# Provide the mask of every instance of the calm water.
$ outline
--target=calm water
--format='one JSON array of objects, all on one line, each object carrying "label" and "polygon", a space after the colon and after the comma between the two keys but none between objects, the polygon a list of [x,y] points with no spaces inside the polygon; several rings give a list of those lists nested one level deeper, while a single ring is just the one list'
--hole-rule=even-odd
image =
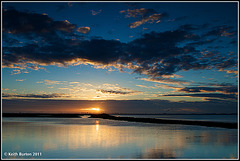
[{"label": "calm water", "polygon": [[[52,159],[114,159],[118,158],[123,159],[159,159],[163,158],[190,159],[213,159],[238,158],[238,133],[236,129],[215,128],[199,126],[179,125],[167,125],[144,123],[139,123],[122,121],[108,120],[92,118],[3,118],[2,127],[2,153],[3,158]],[[19,156],[24,154],[29,156]]]}]

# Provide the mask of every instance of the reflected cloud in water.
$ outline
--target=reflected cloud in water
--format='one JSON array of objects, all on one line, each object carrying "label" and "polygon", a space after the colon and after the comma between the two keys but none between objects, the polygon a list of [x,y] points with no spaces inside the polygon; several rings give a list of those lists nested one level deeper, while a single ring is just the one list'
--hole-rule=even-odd
[{"label": "reflected cloud in water", "polygon": [[[23,122],[3,122],[3,151],[22,151],[26,152],[31,151],[40,151],[44,154],[41,158],[115,158],[141,158],[146,159],[169,158],[186,158],[190,155],[194,155],[193,151],[202,150],[198,153],[204,153],[204,157],[223,158],[236,157],[237,153],[237,131],[227,129],[199,127],[199,130],[192,130],[190,125],[188,130],[179,128],[176,130],[171,129],[171,125],[157,125],[147,124],[150,126],[109,126],[104,120],[98,119],[93,119],[85,118],[93,123],[85,125],[81,124],[60,124]],[[197,155],[194,157],[202,157]]]}]

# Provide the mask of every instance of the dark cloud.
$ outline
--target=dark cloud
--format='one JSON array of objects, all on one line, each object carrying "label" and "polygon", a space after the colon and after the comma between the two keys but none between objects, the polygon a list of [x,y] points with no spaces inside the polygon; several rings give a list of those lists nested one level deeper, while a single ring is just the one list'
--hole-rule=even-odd
[{"label": "dark cloud", "polygon": [[188,18],[188,16],[180,16],[182,17],[178,17],[173,20],[177,21],[181,21],[184,20]]},{"label": "dark cloud", "polygon": [[47,15],[46,14],[30,13],[22,12],[15,10],[7,10],[3,11],[3,32],[7,32],[12,34],[31,33],[41,34],[44,33],[50,33],[58,31],[67,32],[73,32],[73,29],[77,28],[76,27],[76,25],[72,24],[67,21],[55,21]]},{"label": "dark cloud", "polygon": [[98,90],[99,92],[109,94],[117,94],[124,95],[128,95],[136,93],[139,93],[141,91],[122,91],[121,89],[121,91],[107,90],[102,89]]},{"label": "dark cloud", "polygon": [[229,94],[215,93],[209,93],[205,94],[176,94],[162,95],[158,97],[168,96],[169,98],[169,96],[172,97],[194,97],[207,98],[211,98],[224,99],[237,100],[237,95],[233,94]]},{"label": "dark cloud", "polygon": [[182,25],[179,27],[181,30],[190,31],[197,30],[201,27],[200,26],[189,24],[184,24],[186,25]]},{"label": "dark cloud", "polygon": [[[28,44],[22,47],[4,47],[3,64],[6,66],[11,66],[11,64],[20,63],[33,63],[35,62],[41,64],[45,64],[49,65],[51,64],[58,63],[64,65],[68,65],[66,63],[74,60],[78,58],[87,60],[93,62],[104,64],[108,64],[114,62],[116,62],[119,58],[119,56],[124,55],[121,50],[122,45],[119,41],[111,40],[102,40],[95,39],[88,41],[83,41],[63,39],[60,41],[62,39],[55,39],[49,44],[45,46],[41,46],[37,44]],[[12,54],[6,54],[10,52]]]},{"label": "dark cloud", "polygon": [[197,41],[199,42],[190,43],[187,45],[193,46],[193,45],[197,46],[201,45],[210,44],[216,41],[217,39],[218,38],[214,38],[212,39],[208,40],[210,39],[205,40]]},{"label": "dark cloud", "polygon": [[2,93],[2,97],[8,98],[7,97],[22,98],[64,98],[71,97],[64,94],[59,93],[47,94],[14,94]]},{"label": "dark cloud", "polygon": [[168,31],[160,33],[154,32],[144,34],[142,37],[134,40],[129,43],[128,48],[129,53],[132,59],[142,62],[145,60],[150,60],[154,61],[158,58],[163,58],[176,56],[185,54],[184,53],[184,48],[177,47],[176,44],[181,42],[185,40],[184,36],[188,33],[186,31],[180,30],[176,30],[174,31]]},{"label": "dark cloud", "polygon": [[232,40],[229,44],[237,45],[238,41],[236,40]]},{"label": "dark cloud", "polygon": [[224,61],[217,64],[217,69],[223,69],[233,67],[237,67],[237,60],[234,60],[230,58],[230,59]]},{"label": "dark cloud", "polygon": [[145,73],[153,77],[157,77],[163,75],[170,75],[180,70],[199,69],[203,69],[208,68],[208,64],[202,62],[193,55],[200,52],[193,47],[189,46],[177,47],[179,43],[186,41],[186,35],[188,35],[187,31],[180,29],[178,29],[174,31],[168,31],[160,33],[153,32],[145,34],[140,38],[134,40],[128,44],[129,58],[142,64],[141,66],[135,69],[134,68],[134,72],[139,73]]},{"label": "dark cloud", "polygon": [[209,31],[207,33],[203,34],[204,37],[213,36],[219,36],[232,37],[236,36],[236,32],[233,27],[228,26],[224,25],[222,26],[218,26],[214,27]]},{"label": "dark cloud", "polygon": [[187,87],[179,89],[177,92],[193,93],[213,92],[218,92],[226,94],[237,94],[238,90],[237,86],[232,86],[216,87],[205,87],[201,86],[203,87]]},{"label": "dark cloud", "polygon": [[[18,67],[24,68],[41,65],[59,65],[66,66],[74,64],[88,63],[94,65],[113,66],[121,71],[126,68],[131,69],[134,73],[143,74],[156,78],[164,76],[169,76],[179,71],[217,68],[223,70],[226,68],[235,67],[238,65],[235,57],[229,59],[216,52],[212,52],[212,56],[208,56],[210,53],[203,55],[198,49],[199,46],[216,40],[213,37],[210,41],[204,42],[206,35],[217,35],[212,31],[202,35],[204,36],[193,33],[203,26],[186,24],[172,31],[156,32],[152,32],[144,34],[140,37],[128,43],[123,43],[116,40],[105,40],[101,38],[94,38],[86,39],[79,35],[78,31],[84,33],[88,33],[90,28],[86,27],[82,28],[75,25],[67,21],[55,21],[47,15],[34,13],[29,13],[12,10],[5,10],[3,13],[3,41],[4,42],[2,59],[3,67],[15,68]],[[153,10],[143,10],[131,10],[131,16],[147,17],[157,13]],[[23,37],[27,42],[17,46],[13,43],[19,43],[18,40]]]},{"label": "dark cloud", "polygon": [[16,45],[14,46],[19,45],[20,45],[21,42],[15,38],[11,37],[9,34],[5,33],[4,32],[2,36],[4,40],[3,46],[11,46]]}]

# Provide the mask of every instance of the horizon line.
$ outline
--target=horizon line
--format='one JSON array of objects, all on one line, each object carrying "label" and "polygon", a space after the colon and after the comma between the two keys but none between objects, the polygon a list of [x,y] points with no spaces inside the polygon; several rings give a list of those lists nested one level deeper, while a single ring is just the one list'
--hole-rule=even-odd
[{"label": "horizon line", "polygon": [[120,115],[238,115],[238,113],[116,113],[118,112],[110,113],[87,113],[89,112],[85,113],[60,113],[62,112],[58,113],[51,113],[35,112],[14,112],[16,113],[12,112],[2,112],[2,114],[42,114],[40,115],[45,114],[51,115],[51,114],[55,115],[53,114],[59,114],[78,115],[76,114],[83,115],[99,114],[103,114]]}]

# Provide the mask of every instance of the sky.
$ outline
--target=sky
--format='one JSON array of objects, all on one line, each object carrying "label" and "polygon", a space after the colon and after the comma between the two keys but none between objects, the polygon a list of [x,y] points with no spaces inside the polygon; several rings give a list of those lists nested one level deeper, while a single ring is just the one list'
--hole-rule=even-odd
[{"label": "sky", "polygon": [[9,2],[5,0],[2,4],[2,112],[47,112],[57,113],[62,112],[67,113],[98,112],[115,113],[237,113],[238,95],[238,2],[162,2],[158,1],[152,2],[37,2]]}]

